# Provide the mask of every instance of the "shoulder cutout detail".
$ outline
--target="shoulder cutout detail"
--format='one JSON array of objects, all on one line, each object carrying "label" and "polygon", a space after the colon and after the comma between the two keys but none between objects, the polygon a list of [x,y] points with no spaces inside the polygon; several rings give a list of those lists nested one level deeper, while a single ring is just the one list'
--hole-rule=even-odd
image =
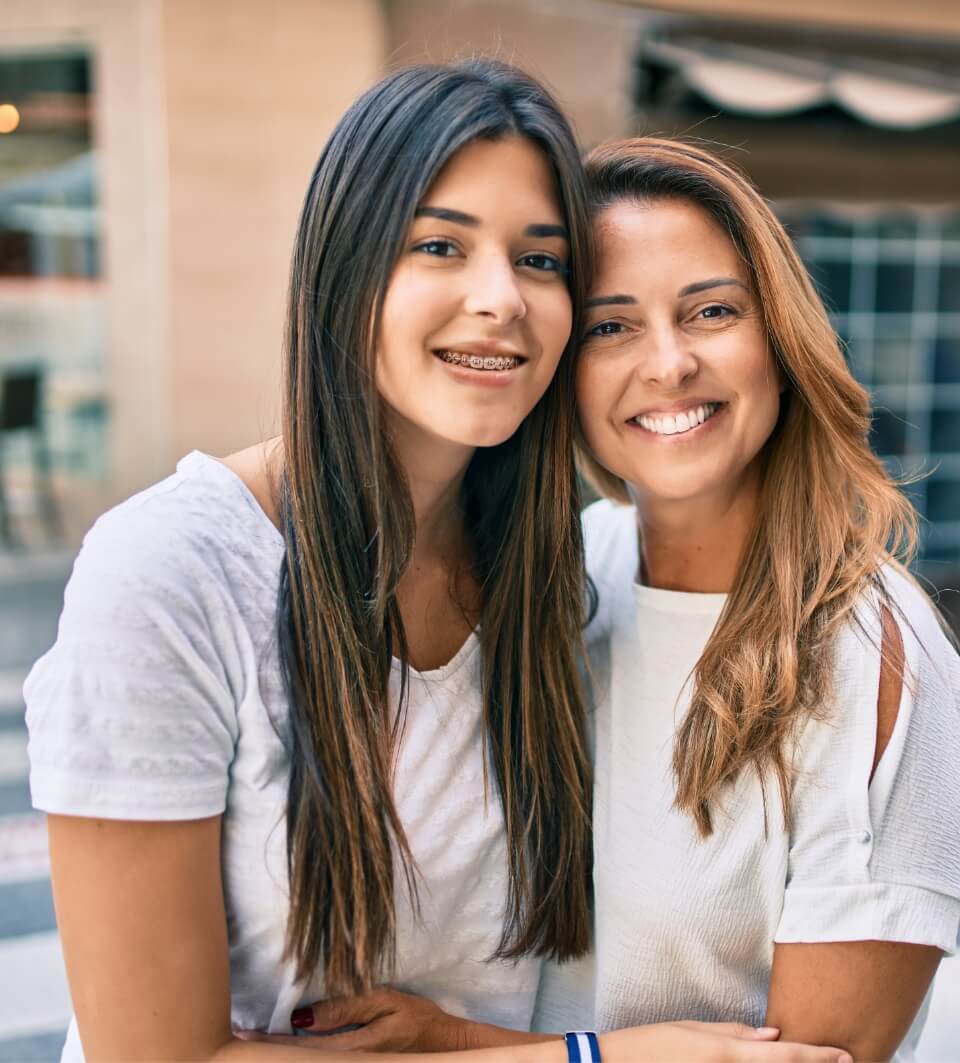
[{"label": "shoulder cutout detail", "polygon": [[877,706],[877,728],[874,758],[871,773],[871,780],[892,736],[897,721],[902,692],[905,663],[904,645],[899,627],[889,607],[884,604],[882,608],[882,629],[881,662]]}]

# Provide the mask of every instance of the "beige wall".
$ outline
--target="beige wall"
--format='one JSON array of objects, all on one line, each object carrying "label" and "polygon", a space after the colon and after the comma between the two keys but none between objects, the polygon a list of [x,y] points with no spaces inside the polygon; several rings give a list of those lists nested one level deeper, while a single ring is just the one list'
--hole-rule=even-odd
[{"label": "beige wall", "polygon": [[93,52],[95,84],[94,136],[100,155],[104,258],[107,275],[108,396],[111,407],[112,470],[109,484],[62,484],[69,533],[75,537],[104,505],[164,473],[170,462],[172,396],[166,340],[165,173],[157,0],[5,0],[0,6],[0,44],[4,49],[66,41],[84,42]]},{"label": "beige wall", "polygon": [[169,184],[170,344],[174,406],[173,449],[179,455],[195,447],[222,454],[276,431],[284,301],[293,231],[312,168],[330,130],[354,97],[381,75],[385,44],[379,3],[374,0],[287,0],[271,4],[255,0],[164,0],[162,24]]},{"label": "beige wall", "polygon": [[386,5],[390,46],[390,66],[425,60],[441,61],[482,52],[519,64],[550,86],[571,118],[582,141],[590,145],[629,130],[632,67],[637,40],[636,13],[612,4],[582,0],[549,0],[532,3],[527,0],[391,0]]}]

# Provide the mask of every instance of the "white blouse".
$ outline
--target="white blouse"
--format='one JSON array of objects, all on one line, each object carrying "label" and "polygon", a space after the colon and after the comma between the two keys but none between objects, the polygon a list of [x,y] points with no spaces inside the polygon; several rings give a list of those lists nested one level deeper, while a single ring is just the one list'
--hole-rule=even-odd
[{"label": "white blouse", "polygon": [[[835,695],[823,719],[807,722],[800,738],[793,791],[794,828],[787,832],[776,781],[762,785],[755,772],[744,771],[714,808],[714,832],[700,841],[692,819],[673,807],[675,788],[671,759],[676,729],[689,707],[689,679],[725,603],[725,595],[671,592],[637,585],[637,535],[635,510],[603,501],[587,509],[584,519],[589,569],[598,587],[600,607],[589,633],[595,657],[596,705],[595,874],[596,936],[594,962],[550,970],[542,987],[537,1022],[550,1029],[573,1011],[594,978],[594,1020],[599,1030],[678,1019],[764,1021],[774,942],[827,942],[871,939],[920,943],[955,952],[960,915],[960,664],[922,592],[891,566],[885,583],[909,623],[900,625],[909,669],[894,732],[871,782],[875,743],[881,631],[873,609],[860,610],[864,632],[851,623],[835,646]],[[896,1058],[910,1058],[926,1015],[926,1002]]]}]

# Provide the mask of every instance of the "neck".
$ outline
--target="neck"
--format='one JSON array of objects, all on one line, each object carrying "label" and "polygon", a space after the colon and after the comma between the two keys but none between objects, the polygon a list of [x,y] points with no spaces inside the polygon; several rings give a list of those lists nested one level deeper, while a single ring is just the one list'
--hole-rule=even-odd
[{"label": "neck", "polygon": [[651,587],[698,593],[728,593],[734,585],[743,553],[757,518],[760,489],[760,469],[754,467],[732,493],[717,492],[707,497],[678,500],[652,499],[636,489],[630,490],[637,507],[640,542],[640,580]]},{"label": "neck", "polygon": [[475,448],[427,437],[402,421],[393,427],[392,440],[397,457],[406,474],[412,501],[416,526],[415,558],[447,557],[458,549],[462,541],[463,521],[460,499],[460,490],[466,470]]}]

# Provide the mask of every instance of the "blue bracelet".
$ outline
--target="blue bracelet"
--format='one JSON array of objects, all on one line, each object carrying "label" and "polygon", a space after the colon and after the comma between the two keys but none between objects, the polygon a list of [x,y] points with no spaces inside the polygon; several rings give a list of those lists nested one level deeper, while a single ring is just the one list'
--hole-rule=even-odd
[{"label": "blue bracelet", "polygon": [[591,1031],[571,1031],[564,1035],[568,1056],[568,1063],[601,1063],[601,1057],[598,1040],[596,1033]]}]

